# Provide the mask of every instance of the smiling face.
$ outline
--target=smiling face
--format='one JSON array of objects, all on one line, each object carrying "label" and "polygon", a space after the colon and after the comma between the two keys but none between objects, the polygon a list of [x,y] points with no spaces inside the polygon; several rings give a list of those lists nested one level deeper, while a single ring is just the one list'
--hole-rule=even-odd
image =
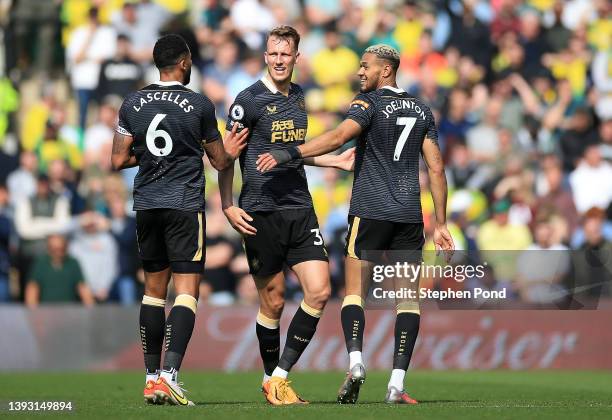
[{"label": "smiling face", "polygon": [[390,70],[390,65],[383,60],[379,59],[375,54],[369,53],[364,53],[361,59],[358,75],[360,80],[360,91],[363,93],[369,92],[375,90],[379,86],[381,78],[385,72]]},{"label": "smiling face", "polygon": [[265,54],[265,61],[268,67],[268,73],[273,81],[278,84],[282,84],[287,83],[291,79],[294,67],[298,59],[299,54],[293,40],[289,38],[283,38],[275,36],[270,36],[267,42],[267,48]]}]

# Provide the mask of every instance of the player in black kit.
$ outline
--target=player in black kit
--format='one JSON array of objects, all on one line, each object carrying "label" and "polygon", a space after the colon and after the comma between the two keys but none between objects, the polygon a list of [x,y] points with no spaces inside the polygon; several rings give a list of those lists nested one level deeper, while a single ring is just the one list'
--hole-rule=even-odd
[{"label": "player in black kit", "polygon": [[[215,168],[221,170],[229,166],[244,148],[247,131],[238,133],[233,129],[225,139],[225,148],[217,127],[214,106],[208,98],[185,87],[189,80],[191,68],[191,54],[185,41],[179,35],[167,35],[158,40],[153,49],[153,59],[160,72],[160,80],[126,97],[120,110],[118,124],[113,142],[112,165],[115,170],[139,165],[139,170],[134,182],[134,209],[136,213],[139,250],[145,274],[145,289],[140,312],[140,330],[146,370],[144,397],[150,403],[181,405],[194,405],[185,396],[177,381],[177,375],[194,327],[200,279],[204,263],[204,192],[205,186],[203,156],[205,152]],[[174,287],[177,295],[167,320],[164,309],[170,275],[174,280]],[[164,337],[166,342],[164,362],[161,366],[161,354]]]},{"label": "player in black kit", "polygon": [[[243,182],[238,208],[233,205],[232,189],[233,167],[219,173],[219,182],[225,215],[236,230],[243,235],[247,259],[259,293],[260,307],[256,323],[256,330],[265,371],[262,389],[269,403],[277,405],[298,404],[305,403],[288,384],[287,375],[313,337],[318,322],[330,293],[329,272],[326,252],[309,192],[303,163],[351,169],[354,159],[350,150],[338,156],[321,156],[306,162],[296,161],[263,175],[256,170],[256,158],[262,153],[278,148],[286,149],[305,142],[307,126],[307,118],[302,88],[290,82],[294,65],[298,58],[299,34],[291,27],[283,26],[272,30],[267,39],[265,59],[269,71],[262,79],[238,94],[230,110],[226,129],[250,128],[247,146],[239,158]],[[279,323],[284,303],[284,277],[283,268],[285,264],[295,272],[304,292],[304,297],[288,328],[286,344],[280,357],[280,338]]]},{"label": "player in black kit", "polygon": [[[398,51],[389,46],[380,44],[368,47],[362,57],[359,73],[361,91],[351,103],[345,119],[338,127],[298,147],[275,150],[258,157],[258,169],[265,173],[283,164],[291,164],[297,159],[321,155],[334,150],[353,138],[357,139],[354,183],[349,212],[349,228],[345,252],[346,294],[341,313],[341,320],[349,356],[349,371],[338,395],[339,403],[353,403],[357,401],[360,386],[365,380],[365,370],[361,354],[365,320],[363,305],[369,286],[369,277],[361,275],[361,260],[367,258],[363,253],[372,250],[421,251],[424,243],[422,212],[420,202],[419,173],[419,155],[422,154],[427,165],[435,208],[436,222],[433,239],[437,250],[452,252],[454,244],[446,225],[447,188],[443,162],[439,148],[434,118],[429,107],[420,100],[397,88],[396,75],[400,60]],[[395,346],[393,368],[385,402],[407,404],[417,403],[404,390],[404,381],[418,332],[420,317],[418,300],[396,300]]]}]

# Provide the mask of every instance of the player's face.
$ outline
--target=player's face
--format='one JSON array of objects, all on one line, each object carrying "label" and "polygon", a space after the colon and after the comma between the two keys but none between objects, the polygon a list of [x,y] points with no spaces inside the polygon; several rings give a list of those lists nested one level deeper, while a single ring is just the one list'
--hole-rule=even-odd
[{"label": "player's face", "polygon": [[360,91],[365,93],[376,89],[378,86],[382,72],[384,67],[381,61],[374,54],[366,53],[362,56],[358,73],[360,80]]},{"label": "player's face", "polygon": [[267,44],[267,48],[265,54],[265,61],[268,67],[268,72],[273,81],[277,83],[283,83],[289,81],[292,75],[294,66],[297,61],[299,54],[295,48],[293,40],[275,37],[269,37]]}]

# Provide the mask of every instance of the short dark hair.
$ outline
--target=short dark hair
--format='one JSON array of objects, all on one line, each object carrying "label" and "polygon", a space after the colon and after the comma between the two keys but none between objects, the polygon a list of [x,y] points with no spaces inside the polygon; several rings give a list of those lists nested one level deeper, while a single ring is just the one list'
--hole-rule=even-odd
[{"label": "short dark hair", "polygon": [[275,37],[287,40],[293,40],[296,51],[299,45],[300,40],[300,36],[296,29],[290,26],[286,25],[282,25],[271,30],[267,37],[266,41],[272,37]]},{"label": "short dark hair", "polygon": [[158,39],[153,50],[153,59],[156,66],[159,70],[176,65],[184,56],[190,53],[189,47],[185,41],[180,35],[174,34],[169,34]]}]

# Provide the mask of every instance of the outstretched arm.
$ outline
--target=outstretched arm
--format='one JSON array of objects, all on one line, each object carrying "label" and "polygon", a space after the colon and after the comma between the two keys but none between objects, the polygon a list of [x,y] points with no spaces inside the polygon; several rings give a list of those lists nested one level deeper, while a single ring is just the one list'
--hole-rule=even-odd
[{"label": "outstretched arm", "polygon": [[323,134],[310,141],[299,146],[288,149],[280,149],[260,155],[257,160],[257,169],[261,172],[266,172],[277,166],[288,162],[295,159],[319,156],[335,150],[352,139],[358,137],[362,129],[360,125],[355,121],[351,119],[345,119],[338,127]]},{"label": "outstretched arm", "polygon": [[304,164],[312,166],[325,167],[331,167],[348,171],[353,171],[355,159],[355,148],[352,147],[337,155],[329,154],[307,158],[304,159]]},{"label": "outstretched arm", "polygon": [[139,165],[136,157],[132,152],[131,148],[133,141],[133,137],[130,135],[122,134],[116,131],[114,134],[112,150],[111,162],[113,170],[117,171],[123,169],[133,167]]}]

